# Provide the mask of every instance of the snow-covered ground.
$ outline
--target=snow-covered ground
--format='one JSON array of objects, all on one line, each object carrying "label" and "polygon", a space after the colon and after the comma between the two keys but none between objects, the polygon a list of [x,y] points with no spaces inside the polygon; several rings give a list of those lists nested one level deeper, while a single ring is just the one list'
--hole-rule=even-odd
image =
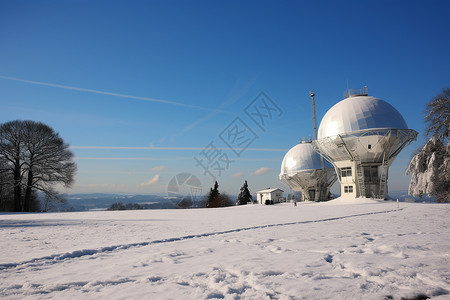
[{"label": "snow-covered ground", "polygon": [[0,297],[10,299],[290,299],[391,299],[412,298],[423,295],[437,299],[450,299],[450,204],[436,204],[400,203],[400,210],[395,202],[375,202],[370,200],[336,201],[325,203],[299,203],[297,207],[287,204],[270,206],[254,205],[216,209],[121,211],[26,214],[0,214]]}]

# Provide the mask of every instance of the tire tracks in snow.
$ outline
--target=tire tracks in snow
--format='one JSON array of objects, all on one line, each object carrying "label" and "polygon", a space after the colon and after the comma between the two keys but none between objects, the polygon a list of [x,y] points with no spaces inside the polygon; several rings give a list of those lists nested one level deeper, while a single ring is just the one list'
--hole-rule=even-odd
[{"label": "tire tracks in snow", "polygon": [[315,220],[301,221],[263,225],[247,227],[207,233],[187,235],[185,236],[161,239],[145,242],[125,244],[103,247],[95,249],[89,249],[77,250],[70,252],[55,254],[15,263],[8,263],[0,264],[0,271],[14,268],[23,269],[30,267],[49,265],[67,261],[73,259],[105,253],[109,253],[117,251],[126,250],[131,248],[142,247],[158,244],[169,243],[191,239],[222,235],[244,231],[255,230],[276,227],[298,225],[333,221],[364,216],[389,213],[404,210],[402,209],[395,209],[393,210],[388,210],[375,212],[355,214],[346,216],[334,217]]}]

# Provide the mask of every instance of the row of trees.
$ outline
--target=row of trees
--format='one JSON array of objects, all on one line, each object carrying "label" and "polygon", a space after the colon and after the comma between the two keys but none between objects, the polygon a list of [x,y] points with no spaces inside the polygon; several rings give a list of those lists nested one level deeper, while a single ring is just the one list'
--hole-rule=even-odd
[{"label": "row of trees", "polygon": [[[165,208],[176,208],[183,209],[197,207],[213,208],[220,207],[224,207],[238,205],[243,205],[253,201],[252,197],[248,188],[247,180],[245,181],[235,202],[231,200],[229,196],[225,194],[221,194],[218,189],[219,186],[216,180],[213,188],[210,189],[210,191],[206,197],[200,201],[195,202],[189,197],[184,198],[176,203],[165,203],[170,206]],[[118,202],[113,204],[106,210],[133,210],[152,209],[156,208],[152,205],[146,204],[131,203],[125,204]]]},{"label": "row of trees", "polygon": [[219,185],[216,180],[214,186],[210,191],[205,201],[205,207],[210,208],[223,207],[237,205],[244,205],[248,203],[253,201],[250,191],[249,191],[247,182],[245,179],[244,185],[240,188],[240,192],[236,200],[237,201],[232,201],[229,196],[225,194],[221,194],[218,189]]},{"label": "row of trees", "polygon": [[54,186],[61,185],[66,188],[72,185],[76,171],[76,165],[73,161],[73,154],[58,133],[48,126],[40,122],[16,120],[0,124],[0,210],[5,211],[27,212],[40,210],[36,192],[41,191],[45,196],[44,204],[47,205],[49,201],[61,201],[62,199]]}]

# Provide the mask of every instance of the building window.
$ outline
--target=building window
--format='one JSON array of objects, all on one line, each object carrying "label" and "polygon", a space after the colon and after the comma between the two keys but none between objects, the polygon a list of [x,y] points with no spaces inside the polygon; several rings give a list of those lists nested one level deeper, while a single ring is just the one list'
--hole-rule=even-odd
[{"label": "building window", "polygon": [[365,166],[363,167],[364,173],[364,181],[369,182],[376,182],[379,180],[378,175],[378,166]]},{"label": "building window", "polygon": [[368,147],[369,151],[371,148],[371,144],[369,144]]},{"label": "building window", "polygon": [[351,167],[347,167],[339,169],[341,170],[341,176],[344,177],[351,177],[352,175],[352,171]]},{"label": "building window", "polygon": [[344,193],[353,193],[353,186],[349,185],[350,186],[344,186]]}]

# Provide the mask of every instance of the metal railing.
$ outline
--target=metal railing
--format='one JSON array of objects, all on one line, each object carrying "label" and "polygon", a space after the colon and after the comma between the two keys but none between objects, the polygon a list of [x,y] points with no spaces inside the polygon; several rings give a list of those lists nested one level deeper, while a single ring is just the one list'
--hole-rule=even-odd
[{"label": "metal railing", "polygon": [[349,89],[344,92],[344,98],[346,98],[358,96],[367,96],[368,94],[368,87],[366,86],[363,87],[358,89]]},{"label": "metal railing", "polygon": [[301,137],[299,140],[301,144],[306,143],[311,143],[314,139],[311,137]]}]

